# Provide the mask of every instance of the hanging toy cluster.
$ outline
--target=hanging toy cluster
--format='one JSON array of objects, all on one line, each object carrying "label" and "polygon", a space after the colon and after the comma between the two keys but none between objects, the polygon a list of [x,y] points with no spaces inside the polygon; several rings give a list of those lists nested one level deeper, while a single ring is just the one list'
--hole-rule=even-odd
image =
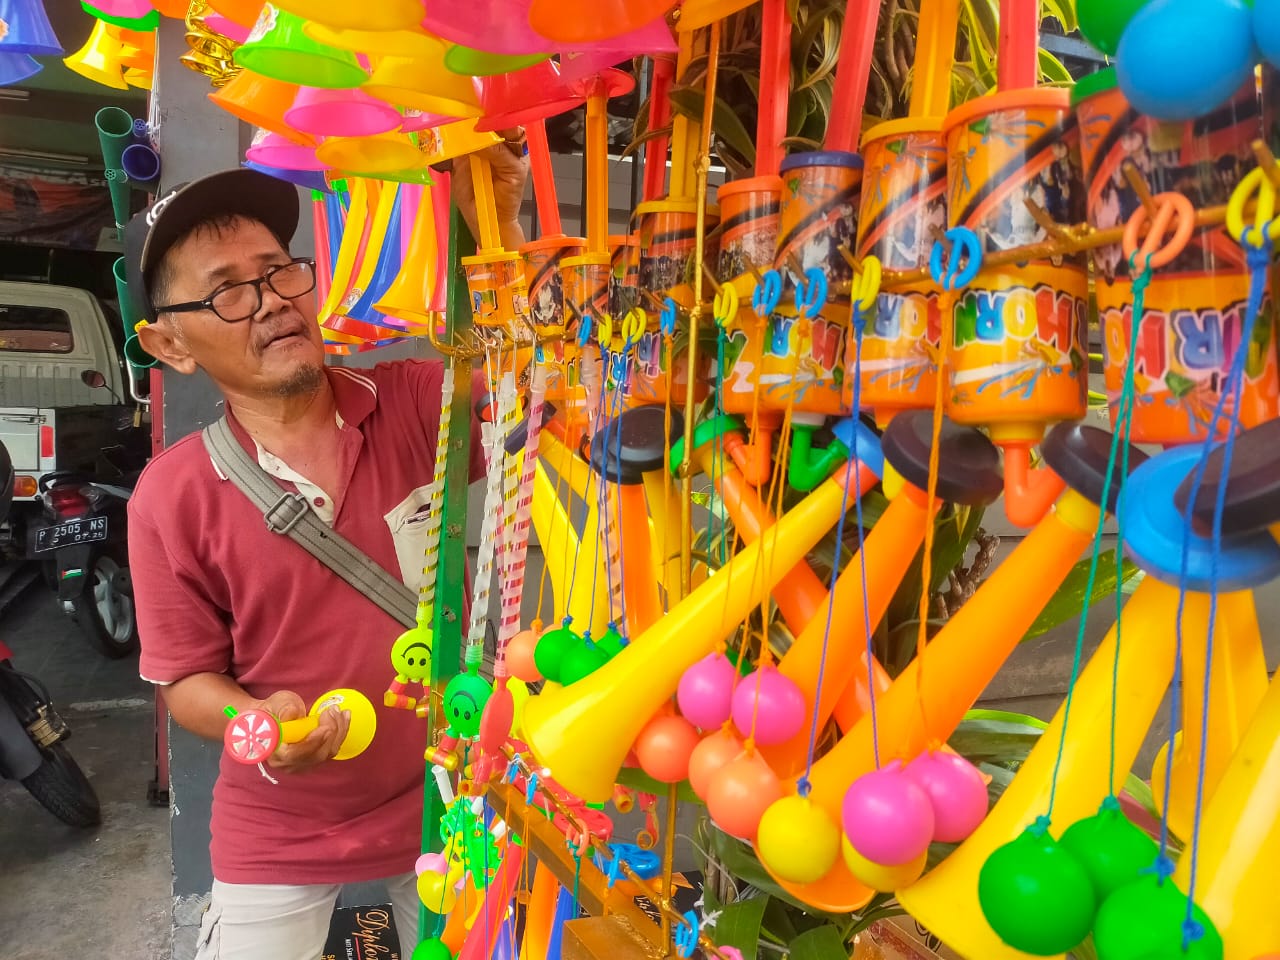
[{"label": "hanging toy cluster", "polygon": [[[861,129],[881,4],[847,4],[825,137],[815,149],[787,149],[793,3],[762,0],[755,169],[714,189],[708,183],[724,27],[750,0],[481,0],[465,3],[210,0],[175,11],[189,26],[186,63],[212,80],[211,101],[258,128],[245,163],[312,190],[321,327],[328,350],[347,354],[421,336],[447,357],[434,473],[428,488],[417,623],[392,643],[381,709],[411,710],[425,721],[428,818],[417,884],[429,921],[414,958],[551,957],[595,924],[626,926],[642,951],[735,958],[756,948],[676,902],[670,875],[677,803],[696,796],[714,828],[745,843],[792,900],[832,914],[861,910],[882,890],[962,956],[987,960],[1074,953],[1090,938],[1100,960],[1257,960],[1280,951],[1280,919],[1267,885],[1280,850],[1280,681],[1268,679],[1253,591],[1280,577],[1280,491],[1275,468],[1280,401],[1273,300],[1280,9],[1273,0],[1078,0],[1083,35],[1117,63],[1066,89],[1040,84],[1038,2],[1001,0],[996,90],[952,104],[959,3],[920,0],[908,114]],[[1082,614],[1066,700],[994,806],[983,769],[961,754],[960,724],[1085,555],[1084,613],[1129,559],[1143,574],[1100,646],[1086,659]],[[941,534],[997,502],[1025,536],[940,623],[932,599]],[[609,104],[636,84],[618,65],[638,58],[650,82],[642,193],[623,232],[610,233]],[[487,148],[525,128],[541,236],[505,248]],[[460,614],[467,389],[472,366],[483,369],[484,503],[470,617]],[[544,122],[575,109],[586,115],[582,236],[564,233]],[[144,52],[156,17],[137,3],[94,9],[96,39],[70,60],[124,83],[124,46]],[[1137,825],[1123,786],[1169,692],[1171,736],[1150,772],[1160,823],[1153,836]],[[880,662],[877,636],[909,577],[922,583],[908,663]],[[231,717],[227,749],[258,763],[301,728],[257,714]],[[463,249],[449,219],[448,165],[468,165],[476,195],[477,247]],[[20,6],[0,53],[27,57],[44,36],[36,3]],[[1084,422],[1091,399],[1108,408],[1109,431]],[[634,837],[605,807],[644,814]],[[679,84],[700,86],[702,113],[689,112]],[[1117,550],[1103,553],[1108,517],[1117,529]],[[529,576],[532,536],[545,563]]]}]

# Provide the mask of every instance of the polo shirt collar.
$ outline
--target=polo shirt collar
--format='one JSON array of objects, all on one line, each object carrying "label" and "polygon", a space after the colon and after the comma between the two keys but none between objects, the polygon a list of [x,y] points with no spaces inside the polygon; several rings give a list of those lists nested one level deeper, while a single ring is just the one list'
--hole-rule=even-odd
[{"label": "polo shirt collar", "polygon": [[359,371],[347,367],[326,366],[326,372],[335,397],[335,402],[342,423],[357,427],[373,412],[377,403],[377,388],[372,378]]}]

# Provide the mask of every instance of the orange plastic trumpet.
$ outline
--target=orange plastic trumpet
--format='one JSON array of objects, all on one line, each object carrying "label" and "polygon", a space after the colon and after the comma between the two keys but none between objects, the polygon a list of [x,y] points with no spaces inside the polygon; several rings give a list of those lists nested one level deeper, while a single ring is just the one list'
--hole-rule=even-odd
[{"label": "orange plastic trumpet", "polygon": [[[1009,656],[1093,538],[1099,509],[1074,491],[1067,491],[1054,509],[1029,534],[929,644],[923,656],[914,660],[876,702],[881,760],[912,758],[947,739]],[[810,799],[821,806],[836,824],[840,822],[842,801],[849,784],[859,775],[875,768],[876,753],[869,716],[862,719],[812,768]],[[803,885],[778,880],[793,896],[824,911],[843,912],[862,907],[871,895],[841,860],[823,879]],[[913,414],[905,413],[894,419],[894,424]]]}]

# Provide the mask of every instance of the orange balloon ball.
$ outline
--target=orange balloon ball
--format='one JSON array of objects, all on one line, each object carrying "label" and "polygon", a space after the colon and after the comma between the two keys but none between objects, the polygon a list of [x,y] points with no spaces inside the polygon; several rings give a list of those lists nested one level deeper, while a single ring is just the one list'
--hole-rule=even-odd
[{"label": "orange balloon ball", "polygon": [[637,737],[634,748],[641,769],[650,776],[662,783],[677,783],[686,779],[689,773],[691,754],[701,739],[695,727],[685,718],[674,715],[658,715],[645,726]]},{"label": "orange balloon ball", "polygon": [[719,828],[730,835],[745,840],[754,841],[762,818],[766,810],[781,797],[782,789],[779,779],[759,753],[746,754],[744,752],[713,776],[706,797],[708,814]]},{"label": "orange balloon ball", "polygon": [[690,755],[687,775],[691,787],[697,796],[705,800],[714,775],[731,762],[743,752],[743,744],[735,734],[721,728],[703,738],[695,747]]},{"label": "orange balloon ball", "polygon": [[515,634],[508,643],[506,650],[506,663],[510,675],[525,682],[536,682],[543,679],[534,662],[534,652],[537,642],[537,635],[531,630],[526,629]]}]

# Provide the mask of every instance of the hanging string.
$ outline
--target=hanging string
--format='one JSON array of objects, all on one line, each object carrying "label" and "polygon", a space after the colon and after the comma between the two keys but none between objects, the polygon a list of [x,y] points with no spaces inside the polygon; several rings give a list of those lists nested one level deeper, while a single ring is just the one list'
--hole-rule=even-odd
[{"label": "hanging string", "polygon": [[[1112,667],[1109,738],[1108,792],[1104,805],[1114,802],[1118,805],[1115,780],[1119,674],[1122,648],[1123,598],[1124,571],[1123,566],[1123,552],[1125,521],[1121,498],[1117,495],[1115,514],[1117,529],[1114,554],[1116,584],[1114,596],[1115,604],[1115,645]],[[1131,321],[1129,362],[1122,383],[1122,389],[1113,425],[1121,452],[1120,483],[1126,482],[1130,469],[1130,439],[1136,392],[1134,359],[1141,327],[1145,290],[1151,279],[1147,275],[1147,280],[1139,286],[1136,280],[1134,284],[1135,294]],[[1092,597],[1092,588],[1085,595],[1081,616],[1082,626]],[[1149,257],[1143,275],[1150,273]],[[1109,467],[1105,482],[1110,483],[1111,472]],[[1108,498],[1104,494],[1104,505]]]},{"label": "hanging string", "polygon": [[[723,404],[724,370],[726,335],[724,323],[717,322],[717,355],[713,407],[717,419],[722,419],[726,413]],[[713,502],[719,509],[719,562],[723,566],[727,559],[727,528],[728,522],[727,509],[722,496],[716,496]],[[725,445],[722,432],[716,431],[714,442],[712,464],[712,491],[716,490],[714,473],[717,469],[723,475],[724,468]],[[712,544],[708,543],[708,550]]]},{"label": "hanging string", "polygon": [[[1089,568],[1079,619],[1067,694],[1063,710],[1063,719],[1050,787],[1050,792],[1046,814],[1035,820],[1035,829],[1042,834],[1050,826],[1056,798],[1056,791],[1065,745],[1075,690],[1083,658],[1083,645],[1087,624],[1087,618],[1099,567],[1102,540],[1115,470],[1121,443],[1121,428],[1118,422],[1113,430],[1102,490],[1102,502],[1094,535]],[[1126,417],[1124,411],[1132,407],[1138,338],[1144,309],[1145,292],[1152,278],[1149,254],[1141,270],[1133,281],[1134,300],[1129,335],[1129,348],[1119,404],[1120,418]],[[1111,767],[1114,768],[1115,693],[1114,689],[1116,664],[1113,664],[1112,737]],[[1130,272],[1136,268],[1136,252],[1130,259]],[[1120,480],[1123,484],[1126,475],[1122,474]],[[1110,796],[1115,792],[1112,785]]]},{"label": "hanging string", "polygon": [[[1197,464],[1184,518],[1183,542],[1177,627],[1179,649],[1182,641],[1182,623],[1191,540],[1191,516],[1201,488],[1220,420],[1230,398],[1226,437],[1223,446],[1223,460],[1215,499],[1211,540],[1208,620],[1200,722],[1201,738],[1198,760],[1186,909],[1183,925],[1182,951],[1204,935],[1204,927],[1194,919],[1194,897],[1197,879],[1200,831],[1202,817],[1207,763],[1211,676],[1218,596],[1219,560],[1222,542],[1222,521],[1234,447],[1240,428],[1240,399],[1247,356],[1266,290],[1272,251],[1268,225],[1257,230],[1260,238],[1256,245],[1248,239],[1255,228],[1245,228],[1241,238],[1250,272],[1250,287],[1246,314],[1226,384],[1215,405],[1206,434],[1203,451]],[[1171,719],[1162,822],[1161,857],[1167,857],[1168,821],[1174,724]]]},{"label": "hanging string", "polygon": [[[590,508],[593,484],[597,474],[587,466],[585,475],[586,479],[583,495],[584,514],[579,539],[579,552],[585,549],[582,540],[586,536],[590,518]],[[601,405],[598,414],[594,409],[592,391],[588,388],[585,393],[589,400],[586,405],[589,429],[604,414],[605,393],[603,389],[599,390],[594,398]],[[569,626],[573,621],[570,604],[574,592],[579,564],[575,556],[571,562],[570,584],[567,593],[563,626]],[[599,546],[597,538],[592,566],[591,603],[589,621],[594,617],[598,567],[598,556]],[[583,363],[588,356],[585,350],[579,356],[580,370],[585,384],[589,365]],[[570,553],[568,531],[572,526],[572,515],[571,510],[566,520],[566,534],[565,549],[566,557]],[[600,372],[598,367],[591,372],[594,380]],[[567,469],[573,470],[575,466],[571,457]],[[588,634],[592,624],[588,622]],[[572,490],[569,499],[572,503]]]},{"label": "hanging string", "polygon": [[[559,367],[566,408],[566,422],[572,422],[573,417],[571,389],[569,383],[569,363],[562,344]],[[550,569],[544,549],[541,577],[539,579],[539,590],[536,615],[539,621],[543,623],[545,589],[550,579]],[[564,503],[561,497],[562,485],[565,481],[564,471],[572,468],[562,463],[562,470],[557,470],[554,491],[554,501],[556,505]],[[567,557],[571,556],[570,545],[570,537],[572,532],[571,515],[566,506],[565,531],[562,556]],[[543,355],[543,346],[538,346],[536,355]],[[565,610],[567,615],[568,610],[566,597]]]},{"label": "hanging string", "polygon": [[[811,791],[810,776],[814,761],[819,714],[829,649],[829,642],[844,536],[850,486],[855,486],[855,502],[858,548],[857,559],[860,568],[864,633],[866,639],[871,700],[870,708],[876,769],[880,767],[874,681],[870,666],[873,660],[871,628],[868,605],[861,490],[859,473],[866,467],[858,462],[856,444],[846,462],[843,495],[836,530],[823,639],[813,705],[804,773],[797,781],[797,793],[806,798]],[[854,438],[860,410],[861,376],[861,346],[866,320],[856,298],[852,305],[851,325],[854,336],[854,357],[851,414],[855,424]]]},{"label": "hanging string", "polygon": [[932,569],[932,552],[936,530],[935,506],[937,485],[940,466],[940,442],[946,382],[946,361],[949,342],[951,338],[957,292],[945,284],[940,297],[941,318],[940,347],[932,416],[931,436],[926,488],[926,516],[921,565],[922,589],[918,612],[916,659],[916,702],[924,738],[929,741],[929,725],[926,713],[924,691],[925,657],[930,609]]},{"label": "hanging string", "polygon": [[[621,496],[614,496],[617,503],[617,543],[620,589],[620,598],[619,632],[623,638],[624,646],[629,633],[626,603],[625,551],[622,500]],[[629,336],[624,341],[622,357],[622,369],[618,391],[620,397],[625,393],[629,385],[631,371],[629,354],[632,348],[632,341]],[[620,424],[615,427],[615,464],[618,470],[622,470],[622,444]]]},{"label": "hanging string", "polygon": [[[593,584],[592,597],[595,597],[595,570],[599,565],[598,561],[601,542],[603,540],[608,597],[609,623],[616,623],[615,608],[620,605],[621,582],[617,585],[615,594],[614,567],[610,550],[608,492],[608,485],[605,481],[608,465],[607,453],[610,428],[620,434],[619,419],[622,393],[622,383],[616,380],[611,391],[602,389],[602,408],[606,393],[610,393],[608,419],[602,420],[603,438],[600,471],[592,471],[599,474],[598,502],[596,506],[596,562],[593,566]],[[602,376],[606,383],[610,373],[605,359],[607,347],[603,340],[600,345]],[[594,627],[594,603],[588,628],[583,638],[589,640]]]}]

